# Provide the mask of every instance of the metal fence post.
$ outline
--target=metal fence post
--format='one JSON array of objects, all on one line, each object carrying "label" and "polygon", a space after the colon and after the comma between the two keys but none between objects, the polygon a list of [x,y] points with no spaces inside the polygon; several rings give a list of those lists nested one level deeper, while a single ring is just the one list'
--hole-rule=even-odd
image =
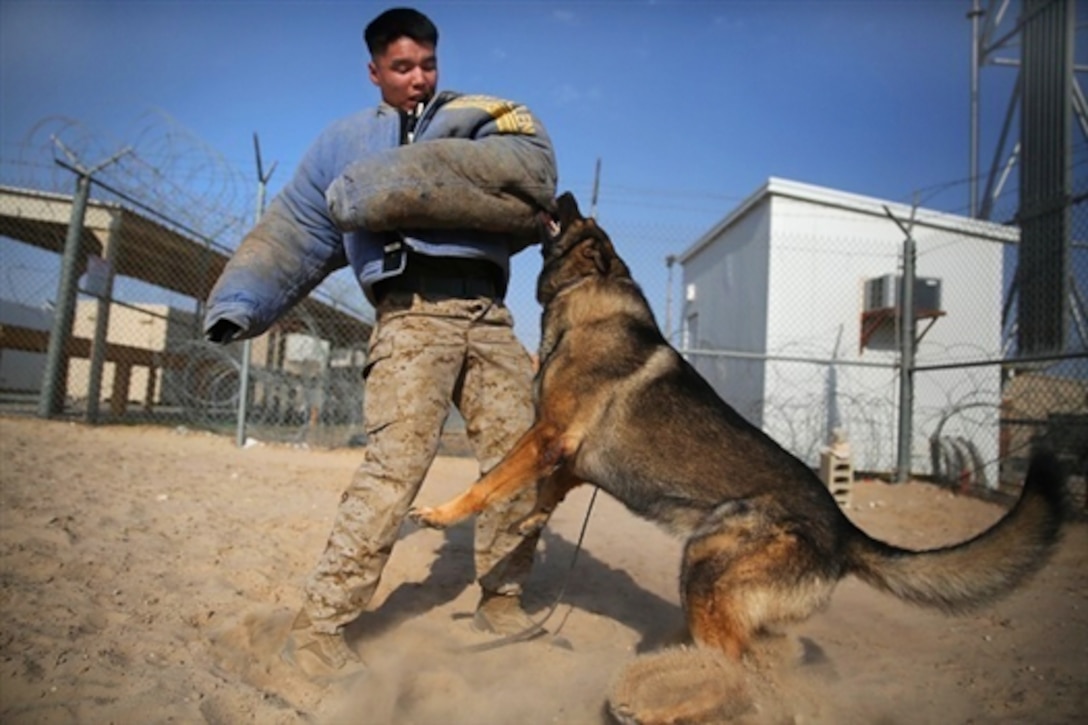
[{"label": "metal fence post", "polygon": [[91,180],[89,174],[79,173],[63,254],[61,272],[55,300],[53,322],[49,339],[38,409],[39,416],[45,418],[52,417],[61,411],[66,391],[68,359],[64,349],[71,335],[79,271],[78,266],[81,249],[81,239]]},{"label": "metal fence post", "polygon": [[917,199],[911,209],[911,216],[906,226],[894,216],[888,206],[884,206],[887,216],[892,219],[905,235],[903,246],[903,272],[897,293],[897,317],[900,353],[899,365],[899,408],[898,413],[896,482],[907,482],[910,477],[914,395],[913,380],[915,363],[916,325],[914,305],[914,296],[916,249],[912,231],[918,204]]},{"label": "metal fence post", "polygon": [[903,280],[901,285],[899,319],[901,338],[898,443],[896,483],[906,482],[910,479],[914,393],[913,381],[915,360],[916,324],[914,309],[915,258],[916,251],[913,238],[908,231],[903,243]]},{"label": "metal fence post", "polygon": [[68,360],[65,348],[71,335],[79,273],[79,260],[82,250],[81,242],[86,210],[93,174],[131,152],[131,147],[123,149],[89,170],[82,167],[74,156],[58,138],[52,140],[70,159],[77,172],[77,187],[73,199],[55,302],[54,317],[48,344],[38,409],[38,415],[45,418],[52,417],[61,411],[66,392]]},{"label": "metal fence post", "polygon": [[122,218],[121,212],[115,212],[111,220],[103,257],[106,273],[102,289],[98,290],[94,336],[92,340],[89,370],[86,420],[94,425],[99,420],[102,377],[108,344],[109,321],[113,299],[114,274],[120,237]]},{"label": "metal fence post", "polygon": [[[248,410],[250,369],[252,353],[252,340],[247,338],[242,345],[242,356],[239,380],[239,395],[236,430],[236,443],[238,447],[244,447],[247,435],[246,433]],[[274,161],[266,176],[263,171],[263,166],[259,146],[258,136],[254,132],[254,145],[256,158],[258,182],[258,188],[255,223],[260,220],[264,210],[267,184],[276,166]]]}]

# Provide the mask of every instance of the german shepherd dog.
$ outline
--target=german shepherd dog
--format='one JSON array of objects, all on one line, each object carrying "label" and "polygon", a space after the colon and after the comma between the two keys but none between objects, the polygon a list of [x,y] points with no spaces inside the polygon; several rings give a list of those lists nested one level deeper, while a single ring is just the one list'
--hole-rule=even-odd
[{"label": "german shepherd dog", "polygon": [[595,219],[583,217],[569,192],[557,200],[558,218],[546,235],[536,297],[543,307],[534,423],[499,464],[458,497],[440,506],[414,508],[410,515],[421,524],[442,528],[468,517],[530,485],[538,486],[537,509],[518,525],[524,531],[540,526],[571,488],[585,481],[610,493],[634,513],[659,524],[685,540],[680,580],[682,604],[693,641],[739,660],[760,632],[804,619],[827,604],[835,584],[849,573],[904,600],[958,614],[1006,595],[1042,567],[1057,542],[1065,512],[1064,483],[1055,457],[1042,452],[1032,459],[1020,500],[1002,519],[980,535],[956,545],[924,551],[907,550],[873,539],[851,522],[814,472],[730,407],[661,335],[644,295]]}]

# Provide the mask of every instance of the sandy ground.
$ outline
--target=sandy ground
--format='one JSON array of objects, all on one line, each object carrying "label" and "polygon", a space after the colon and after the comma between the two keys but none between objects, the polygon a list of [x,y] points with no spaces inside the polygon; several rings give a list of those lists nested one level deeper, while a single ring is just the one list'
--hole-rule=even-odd
[{"label": "sandy ground", "polygon": [[[324,689],[299,680],[276,656],[279,640],[300,600],[300,586],[323,545],[339,496],[361,456],[358,450],[325,451],[262,445],[239,449],[230,439],[181,429],[100,426],[0,417],[0,720],[4,723],[607,723],[603,704],[614,677],[637,656],[674,643],[683,623],[676,590],[679,544],[602,495],[595,502],[581,553],[571,568],[590,490],[576,491],[557,513],[544,537],[526,604],[541,616],[566,586],[548,628],[557,636],[474,654],[463,649],[488,640],[467,626],[477,596],[471,573],[471,526],[438,532],[406,525],[371,610],[351,628],[352,641],[370,665],[365,676]],[[1088,537],[1084,523],[1074,523],[1054,561],[1027,588],[984,612],[958,619],[918,610],[848,579],[839,587],[828,610],[796,628],[788,640],[808,654],[801,665],[788,658],[780,671],[768,673],[744,722],[869,723],[1081,723],[1088,707]],[[872,534],[904,545],[931,546],[974,534],[1002,514],[1000,507],[923,484],[860,482],[847,513]],[[476,472],[472,459],[440,457],[426,482],[420,500],[437,503],[471,482]]]}]

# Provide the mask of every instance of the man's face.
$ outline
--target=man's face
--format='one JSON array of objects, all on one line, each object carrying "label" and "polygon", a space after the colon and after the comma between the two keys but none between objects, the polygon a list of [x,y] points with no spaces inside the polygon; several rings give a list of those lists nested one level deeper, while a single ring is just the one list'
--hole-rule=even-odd
[{"label": "man's face", "polygon": [[388,104],[396,108],[407,111],[413,110],[419,102],[426,102],[435,94],[438,76],[435,48],[428,44],[421,44],[408,37],[403,37],[388,45],[384,53],[373,57],[368,66],[370,80],[380,89],[382,99]]}]

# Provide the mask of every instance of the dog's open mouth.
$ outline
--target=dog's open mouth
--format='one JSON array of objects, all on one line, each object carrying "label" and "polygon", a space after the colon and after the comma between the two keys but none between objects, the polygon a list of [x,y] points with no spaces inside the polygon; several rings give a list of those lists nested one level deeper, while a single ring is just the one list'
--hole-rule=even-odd
[{"label": "dog's open mouth", "polygon": [[537,216],[541,231],[545,242],[554,241],[560,236],[563,230],[562,220],[558,213],[558,208],[551,210],[542,209],[538,211]]},{"label": "dog's open mouth", "polygon": [[561,233],[562,229],[558,221],[549,215],[544,223],[547,235],[552,239],[557,238]]}]

